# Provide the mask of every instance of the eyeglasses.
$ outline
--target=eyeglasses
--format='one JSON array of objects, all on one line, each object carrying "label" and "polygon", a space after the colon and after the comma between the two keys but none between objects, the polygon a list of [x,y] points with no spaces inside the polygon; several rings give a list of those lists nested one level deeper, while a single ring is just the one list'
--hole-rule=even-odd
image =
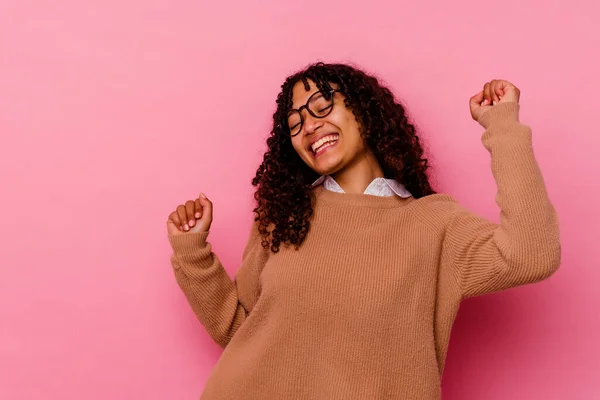
[{"label": "eyeglasses", "polygon": [[327,91],[318,91],[312,94],[307,101],[306,104],[297,109],[293,109],[288,112],[288,126],[290,131],[290,135],[293,137],[300,133],[304,122],[304,119],[302,115],[302,109],[306,108],[311,115],[316,118],[323,118],[330,114],[333,108],[334,103],[333,94],[340,91],[336,89],[332,89]]}]

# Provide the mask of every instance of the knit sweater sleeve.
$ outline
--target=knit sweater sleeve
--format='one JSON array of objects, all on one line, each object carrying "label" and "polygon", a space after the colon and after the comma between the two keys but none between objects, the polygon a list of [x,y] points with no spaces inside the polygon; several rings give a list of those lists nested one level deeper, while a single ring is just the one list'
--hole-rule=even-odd
[{"label": "knit sweater sleeve", "polygon": [[449,207],[446,231],[444,238],[442,262],[450,263],[460,292],[464,298],[505,289],[542,280],[553,274],[559,266],[561,255],[557,214],[548,197],[542,175],[533,153],[530,128],[518,121],[519,104],[515,103],[500,103],[485,113],[480,121],[486,129],[482,137],[482,142],[491,155],[492,172],[497,184],[496,202],[500,208],[500,223],[496,224],[472,213],[455,202]]},{"label": "knit sweater sleeve", "polygon": [[255,222],[252,229],[243,253],[242,263],[232,281],[217,256],[212,251],[212,246],[207,240],[208,232],[190,233],[168,237],[173,250],[171,261],[178,284],[185,295],[194,312],[209,334],[221,347],[225,347],[246,318],[256,302],[260,293],[259,276],[268,256],[268,251],[261,246],[261,238]]}]

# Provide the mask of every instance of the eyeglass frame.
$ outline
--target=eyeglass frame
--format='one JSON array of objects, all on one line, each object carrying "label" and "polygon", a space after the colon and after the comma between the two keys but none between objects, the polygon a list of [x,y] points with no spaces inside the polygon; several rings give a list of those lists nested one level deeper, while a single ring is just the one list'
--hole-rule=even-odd
[{"label": "eyeglass frame", "polygon": [[[296,134],[292,134],[288,123],[286,122],[287,127],[290,132],[290,137],[294,137],[298,135],[302,129],[304,122],[304,118],[302,113],[302,109],[306,109],[310,115],[316,118],[321,119],[327,117],[332,112],[334,105],[333,96],[335,92],[341,92],[341,90],[333,88],[327,91],[320,90],[314,93],[308,98],[306,103],[297,109],[292,109],[288,111],[287,118],[289,119],[291,112],[297,112],[300,117],[300,128]],[[326,114],[322,116],[318,116],[314,114],[308,105],[313,97],[320,93],[324,95],[328,92],[331,97],[331,106],[329,110]]]}]

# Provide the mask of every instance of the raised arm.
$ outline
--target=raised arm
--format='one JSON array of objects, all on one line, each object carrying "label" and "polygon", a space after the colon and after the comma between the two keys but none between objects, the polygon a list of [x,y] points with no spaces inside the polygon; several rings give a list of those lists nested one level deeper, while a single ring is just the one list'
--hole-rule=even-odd
[{"label": "raised arm", "polygon": [[[194,231],[176,233],[169,227],[169,241],[173,250],[171,261],[177,282],[185,295],[194,312],[212,338],[222,347],[226,346],[253,307],[259,295],[259,274],[270,253],[261,246],[261,237],[254,223],[243,254],[242,263],[237,272],[234,281],[230,278],[218,258],[212,251],[212,246],[207,240],[209,232],[201,229],[208,229],[210,223],[203,228],[199,227]],[[195,203],[204,202],[204,212],[207,212],[208,200],[200,198]],[[212,222],[212,204],[210,204],[210,218]],[[202,225],[200,220],[196,226]]]},{"label": "raised arm", "polygon": [[[469,297],[542,280],[553,274],[560,265],[561,252],[557,214],[549,199],[541,172],[533,154],[531,129],[519,122],[518,91],[515,99],[509,99],[511,85],[503,90],[508,101],[497,103],[477,119],[486,129],[482,137],[482,142],[491,155],[492,171],[498,187],[496,201],[500,208],[500,224],[495,224],[470,212],[456,203],[450,207],[442,258],[443,263],[450,264],[463,297]],[[474,96],[475,102],[483,100]]]}]

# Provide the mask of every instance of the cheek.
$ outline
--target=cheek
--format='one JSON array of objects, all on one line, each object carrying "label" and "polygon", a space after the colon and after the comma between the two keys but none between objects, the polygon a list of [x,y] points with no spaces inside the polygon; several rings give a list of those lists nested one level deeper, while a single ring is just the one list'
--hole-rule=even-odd
[{"label": "cheek", "polygon": [[364,141],[361,135],[361,129],[359,124],[354,115],[350,111],[347,116],[346,114],[343,121],[340,121],[341,126],[340,127],[343,131],[345,142],[348,145],[347,150],[353,153],[359,153],[363,152],[366,148]]},{"label": "cheek", "polygon": [[350,139],[354,141],[361,139],[361,132],[360,127],[353,114],[345,116],[344,120],[339,123],[341,123],[340,127],[344,133],[347,139]]},{"label": "cheek", "polygon": [[343,130],[345,134],[354,134],[359,132],[359,125],[353,113],[350,110],[346,109],[334,115],[333,116],[332,123],[333,123]]}]

